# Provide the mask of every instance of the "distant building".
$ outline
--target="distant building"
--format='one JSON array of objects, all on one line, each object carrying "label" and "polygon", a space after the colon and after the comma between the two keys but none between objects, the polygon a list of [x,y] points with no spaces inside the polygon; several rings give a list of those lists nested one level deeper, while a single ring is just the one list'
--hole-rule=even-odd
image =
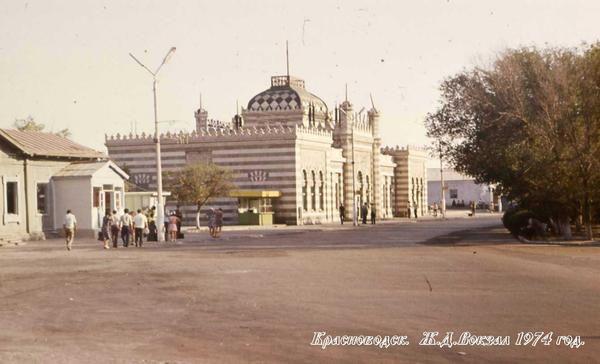
[{"label": "distant building", "polygon": [[108,159],[107,155],[78,144],[68,139],[49,133],[0,129],[0,210],[2,217],[0,224],[0,240],[17,240],[31,238],[44,238],[45,234],[61,232],[65,211],[70,208],[77,217],[79,224],[79,233],[91,235],[98,225],[97,210],[107,207],[117,208],[123,199],[123,181],[128,176]]},{"label": "distant building", "polygon": [[[445,188],[445,199],[447,208],[458,207],[469,207],[470,202],[475,202],[481,208],[489,208],[493,202],[493,207],[497,210],[500,203],[497,195],[495,192],[495,186],[486,184],[480,184],[476,183],[474,178],[460,173],[452,169],[447,168],[443,170],[443,176]],[[439,206],[441,199],[440,174],[440,168],[428,168],[427,172],[428,176],[428,204],[438,203]]]},{"label": "distant building", "polygon": [[[162,163],[164,171],[175,171],[193,163],[214,163],[232,170],[237,189],[231,196],[213,199],[203,208],[220,207],[224,209],[225,223],[232,224],[253,220],[246,214],[272,210],[274,223],[297,224],[314,224],[338,221],[339,205],[344,205],[347,219],[351,221],[354,211],[365,203],[375,208],[378,219],[406,216],[408,206],[414,207],[419,215],[426,214],[427,179],[425,166],[427,158],[426,152],[413,148],[382,148],[379,132],[379,112],[374,107],[356,112],[348,99],[331,110],[322,99],[306,90],[304,81],[290,76],[273,76],[271,80],[271,87],[252,97],[240,115],[235,115],[231,122],[211,121],[202,106],[195,112],[196,130],[191,133],[168,133],[161,135]],[[122,167],[131,172],[132,182],[148,190],[156,189],[154,134],[120,135],[106,136],[106,144],[110,157]],[[187,224],[194,224],[195,206],[183,206]]]}]

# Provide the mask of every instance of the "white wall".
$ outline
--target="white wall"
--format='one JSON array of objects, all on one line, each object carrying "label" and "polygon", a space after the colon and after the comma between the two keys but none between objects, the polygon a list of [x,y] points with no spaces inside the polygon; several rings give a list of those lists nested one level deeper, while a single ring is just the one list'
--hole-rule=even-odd
[{"label": "white wall", "polygon": [[[27,238],[42,238],[44,228],[50,228],[52,217],[52,202],[50,185],[48,191],[51,196],[46,196],[47,208],[47,215],[40,214],[37,210],[37,183],[49,183],[51,176],[70,162],[39,160],[27,160],[27,178],[28,186],[25,186],[24,160],[4,151],[11,151],[6,145],[0,144],[0,235],[14,235]],[[7,181],[18,181],[18,215],[5,215],[5,185]],[[27,217],[29,217],[29,233],[27,229]],[[44,226],[44,221],[48,222],[48,226]]]},{"label": "white wall", "polygon": [[[481,202],[489,204],[492,196],[488,185],[484,184],[477,184],[472,180],[454,180],[450,181],[443,181],[447,187],[445,191],[446,206],[452,206],[452,200],[450,197],[450,190],[455,189],[457,190],[457,198],[453,199],[459,202],[463,199],[468,208],[469,201]],[[440,203],[440,181],[428,181],[428,204],[431,205],[434,203]]]},{"label": "white wall", "polygon": [[78,220],[78,230],[88,230],[92,229],[91,202],[91,189],[89,177],[72,177],[68,178],[52,179],[53,189],[53,194],[55,221],[54,224],[55,229],[61,230],[63,225],[65,213],[69,208]]}]

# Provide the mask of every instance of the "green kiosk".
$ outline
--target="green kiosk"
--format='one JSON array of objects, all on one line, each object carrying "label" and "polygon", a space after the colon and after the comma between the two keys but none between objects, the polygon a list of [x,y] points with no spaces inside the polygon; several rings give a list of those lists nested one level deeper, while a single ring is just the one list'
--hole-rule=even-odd
[{"label": "green kiosk", "polygon": [[238,199],[239,225],[273,225],[273,218],[272,199],[277,198],[281,196],[281,191],[241,190],[231,191],[230,196]]}]

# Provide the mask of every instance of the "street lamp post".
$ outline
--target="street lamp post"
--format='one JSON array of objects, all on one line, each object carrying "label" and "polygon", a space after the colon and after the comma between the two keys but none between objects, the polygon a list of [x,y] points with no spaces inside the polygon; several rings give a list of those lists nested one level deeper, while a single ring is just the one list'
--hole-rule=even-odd
[{"label": "street lamp post", "polygon": [[156,158],[157,199],[157,213],[155,222],[157,229],[157,240],[164,243],[165,239],[163,231],[164,227],[164,211],[163,200],[162,168],[161,157],[160,136],[158,128],[157,103],[156,87],[157,81],[157,76],[163,65],[165,65],[177,48],[172,47],[165,56],[160,64],[154,72],[152,71],[141,62],[131,53],[129,53],[130,57],[138,63],[142,67],[148,71],[153,77],[153,90],[154,112],[155,136]]},{"label": "street lamp post", "polygon": [[441,206],[442,218],[446,218],[446,205],[444,189],[443,167],[442,157],[442,153],[441,142],[440,144],[440,173],[441,193]]},{"label": "street lamp post", "polygon": [[352,144],[351,148],[352,152],[352,186],[353,204],[352,209],[353,207],[353,226],[357,226],[358,225],[357,218],[358,220],[357,211],[356,191],[355,184],[355,167],[354,138],[354,124],[352,121],[352,129],[351,133],[352,137],[351,138]]}]

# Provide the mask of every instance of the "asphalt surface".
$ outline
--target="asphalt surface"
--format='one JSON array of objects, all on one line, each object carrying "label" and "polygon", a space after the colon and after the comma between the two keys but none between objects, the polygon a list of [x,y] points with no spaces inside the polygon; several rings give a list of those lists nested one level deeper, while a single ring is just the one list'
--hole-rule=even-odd
[{"label": "asphalt surface", "polygon": [[[598,362],[600,344],[600,247],[524,245],[511,238],[501,227],[498,216],[480,216],[474,219],[454,219],[442,221],[397,222],[356,228],[331,226],[244,231],[225,231],[219,240],[203,234],[188,234],[185,240],[168,244],[148,243],[142,248],[101,249],[101,242],[76,239],[72,252],[66,252],[62,240],[49,240],[0,250],[0,363],[183,363],[290,362],[515,363]],[[407,336],[408,345],[383,347],[371,346],[311,346],[316,331],[334,335]],[[454,332],[454,340],[465,331],[478,335],[510,336],[509,346],[456,345],[448,347],[418,345],[425,331],[439,331],[441,340],[446,332]],[[516,345],[519,331],[553,333],[548,345]],[[579,336],[584,344],[576,348],[557,344],[559,335]]]}]

